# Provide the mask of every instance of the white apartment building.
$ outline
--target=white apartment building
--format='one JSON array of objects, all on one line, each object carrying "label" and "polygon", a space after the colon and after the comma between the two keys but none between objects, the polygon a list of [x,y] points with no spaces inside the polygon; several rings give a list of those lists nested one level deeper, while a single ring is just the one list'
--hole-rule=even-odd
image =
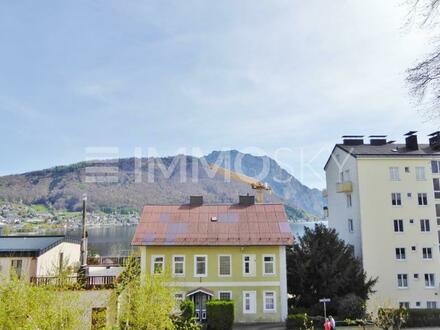
[{"label": "white apartment building", "polygon": [[369,277],[378,278],[375,291],[368,304],[368,310],[373,311],[382,306],[396,306],[401,305],[411,308],[440,308],[440,302],[440,155],[440,132],[430,134],[430,144],[418,144],[416,132],[406,133],[406,144],[397,144],[392,141],[387,141],[385,136],[370,136],[370,142],[365,144],[362,136],[343,136],[343,143],[335,146],[325,167],[326,174],[329,226],[336,229],[340,237],[353,247],[355,255],[360,258]]}]

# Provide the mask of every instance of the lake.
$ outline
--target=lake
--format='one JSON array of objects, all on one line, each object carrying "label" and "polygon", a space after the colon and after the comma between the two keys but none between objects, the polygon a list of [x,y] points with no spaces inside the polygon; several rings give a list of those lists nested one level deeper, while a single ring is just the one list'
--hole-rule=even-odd
[{"label": "lake", "polygon": [[[129,253],[131,241],[135,232],[136,226],[107,226],[103,227],[94,227],[88,228],[89,240],[88,239],[89,250],[97,253],[102,256],[111,256],[126,255]],[[314,225],[319,223],[327,225],[327,221],[309,222],[302,222],[294,222],[290,223],[291,230],[295,236],[302,236],[304,233],[305,227],[313,229]],[[72,231],[67,233],[69,236],[80,237],[80,230]]]}]

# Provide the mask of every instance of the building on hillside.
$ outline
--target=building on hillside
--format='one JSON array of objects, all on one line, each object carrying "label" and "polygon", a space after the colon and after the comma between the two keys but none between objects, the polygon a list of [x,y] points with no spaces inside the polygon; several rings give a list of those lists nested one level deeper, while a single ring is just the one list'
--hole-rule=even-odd
[{"label": "building on hillside", "polygon": [[177,289],[176,299],[192,299],[195,303],[195,317],[200,321],[206,321],[206,301],[212,299],[226,299],[235,301],[235,322],[273,322],[284,320],[287,316],[286,246],[292,245],[293,239],[283,204],[255,204],[254,196],[240,196],[240,203],[231,205],[203,205],[203,199],[199,196],[192,196],[189,205],[148,205],[144,207],[141,218],[133,239],[133,245],[138,246],[141,252],[141,265],[142,273],[153,274],[166,273],[173,277],[171,284]]},{"label": "building on hillside", "polygon": [[30,281],[32,278],[42,276],[53,276],[60,267],[75,267],[79,266],[80,247],[79,241],[74,240],[61,236],[0,236],[0,277],[8,278],[13,270],[19,277]]},{"label": "building on hillside", "polygon": [[387,141],[385,136],[370,136],[370,142],[365,144],[362,136],[343,136],[343,143],[335,146],[325,167],[326,174],[329,226],[336,229],[340,237],[353,246],[354,254],[362,260],[363,266],[369,277],[379,277],[375,288],[376,292],[370,299],[368,307],[372,311],[383,305],[403,306],[413,308],[439,308],[440,256],[439,252],[440,236],[440,132],[430,134],[430,144],[419,144],[415,132],[408,132],[406,136],[405,144],[397,144],[392,141]]}]

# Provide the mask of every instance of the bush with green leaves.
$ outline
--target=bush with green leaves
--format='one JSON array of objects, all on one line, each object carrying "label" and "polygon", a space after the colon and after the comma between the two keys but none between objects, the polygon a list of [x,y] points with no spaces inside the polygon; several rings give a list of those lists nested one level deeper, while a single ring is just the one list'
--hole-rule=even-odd
[{"label": "bush with green leaves", "polygon": [[405,323],[408,317],[408,310],[403,308],[378,308],[377,316],[374,322],[376,326],[384,330],[387,330],[391,328],[394,330],[400,330]]},{"label": "bush with green leaves", "polygon": [[301,313],[297,314],[289,314],[286,320],[286,326],[287,330],[307,330],[314,329],[313,325],[313,321],[309,319],[308,315],[305,313]]},{"label": "bush with green leaves", "polygon": [[408,317],[404,327],[440,327],[440,309],[408,309]]},{"label": "bush with green leaves", "polygon": [[207,318],[208,326],[209,330],[231,330],[234,322],[234,302],[229,300],[211,300],[206,303]]},{"label": "bush with green leaves", "polygon": [[337,300],[337,314],[340,319],[360,319],[365,316],[366,308],[364,300],[354,294],[348,294]]},{"label": "bush with green leaves", "polygon": [[196,321],[194,317],[194,309],[195,311],[194,302],[188,299],[184,300],[180,303],[180,315],[173,315],[173,324],[175,330],[200,330],[200,325]]}]

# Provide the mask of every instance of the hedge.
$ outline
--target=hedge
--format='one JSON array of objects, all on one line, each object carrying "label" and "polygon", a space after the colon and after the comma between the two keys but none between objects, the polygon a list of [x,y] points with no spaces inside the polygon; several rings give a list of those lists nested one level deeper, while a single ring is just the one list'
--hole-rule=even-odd
[{"label": "hedge", "polygon": [[187,320],[189,320],[194,317],[194,313],[195,309],[194,303],[192,300],[186,299],[187,300],[183,300],[180,305],[181,314],[181,318],[186,321]]},{"label": "hedge", "polygon": [[289,314],[286,320],[286,326],[287,330],[304,330],[309,329],[313,322],[305,313],[299,313],[297,314]]},{"label": "hedge", "polygon": [[440,309],[409,309],[408,311],[409,313],[407,321],[404,325],[404,327],[440,327]]},{"label": "hedge", "polygon": [[206,303],[207,320],[208,330],[231,330],[234,322],[234,305],[233,301],[221,300],[211,300]]}]

